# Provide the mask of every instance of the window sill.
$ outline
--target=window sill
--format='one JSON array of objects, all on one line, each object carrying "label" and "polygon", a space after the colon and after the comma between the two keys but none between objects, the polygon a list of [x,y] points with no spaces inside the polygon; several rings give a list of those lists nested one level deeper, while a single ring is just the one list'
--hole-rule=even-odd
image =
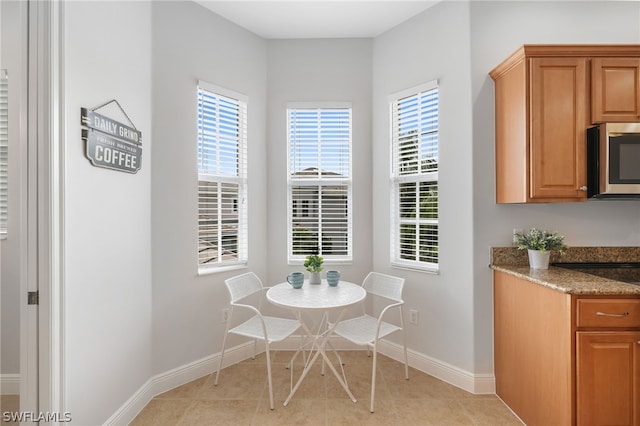
[{"label": "window sill", "polygon": [[[327,266],[338,265],[352,265],[353,263],[352,259],[347,259],[341,260],[333,259],[327,260],[326,257],[323,263],[323,269],[326,269]],[[288,263],[289,266],[293,266],[304,265],[305,260],[303,259],[290,259],[289,258]]]},{"label": "window sill", "polygon": [[205,267],[207,268],[199,267],[197,274],[199,276],[203,276],[215,274],[225,272],[242,269],[247,268],[248,265],[245,263],[237,264],[225,266],[215,267]]},{"label": "window sill", "polygon": [[434,275],[439,275],[439,267],[427,267],[415,265],[396,262],[391,262],[391,268],[406,270]]}]

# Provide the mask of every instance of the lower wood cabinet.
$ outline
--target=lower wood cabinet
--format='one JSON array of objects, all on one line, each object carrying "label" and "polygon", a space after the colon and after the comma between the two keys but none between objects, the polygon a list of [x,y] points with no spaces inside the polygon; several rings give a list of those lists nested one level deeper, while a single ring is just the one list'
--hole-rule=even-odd
[{"label": "lower wood cabinet", "polygon": [[500,271],[494,271],[494,366],[496,381],[496,394],[529,426],[572,426],[599,425],[640,426],[640,297],[580,296],[567,294]]},{"label": "lower wood cabinet", "polygon": [[638,409],[640,398],[640,332],[619,332],[577,332],[576,357],[576,386],[577,412],[577,424],[582,426],[599,425],[640,425]]}]

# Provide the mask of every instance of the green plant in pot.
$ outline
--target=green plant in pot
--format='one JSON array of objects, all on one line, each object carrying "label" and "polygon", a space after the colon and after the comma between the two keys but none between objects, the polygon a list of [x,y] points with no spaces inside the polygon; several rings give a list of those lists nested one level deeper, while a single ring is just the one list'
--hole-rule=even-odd
[{"label": "green plant in pot", "polygon": [[323,267],[323,258],[318,255],[308,255],[305,260],[304,264],[305,268],[310,272],[309,284],[320,284],[321,282],[320,272],[322,271]]},{"label": "green plant in pot", "polygon": [[514,242],[520,250],[528,250],[530,267],[533,269],[548,269],[549,259],[551,250],[556,250],[562,255],[568,246],[564,244],[564,236],[560,235],[555,232],[544,230],[540,230],[533,228],[525,232],[514,234]]}]

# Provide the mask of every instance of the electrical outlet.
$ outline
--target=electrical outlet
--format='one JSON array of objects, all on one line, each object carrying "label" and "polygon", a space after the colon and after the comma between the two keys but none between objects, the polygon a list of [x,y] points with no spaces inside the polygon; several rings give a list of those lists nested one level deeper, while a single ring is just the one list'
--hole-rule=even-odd
[{"label": "electrical outlet", "polygon": [[227,308],[223,308],[221,311],[221,321],[222,323],[226,323],[228,319],[229,313],[229,309]]},{"label": "electrical outlet", "polygon": [[414,325],[418,325],[418,311],[414,309],[410,309],[409,312],[409,322]]},{"label": "electrical outlet", "polygon": [[517,234],[521,234],[523,233],[523,229],[515,228],[513,230],[512,240],[512,244],[515,245],[515,238]]}]

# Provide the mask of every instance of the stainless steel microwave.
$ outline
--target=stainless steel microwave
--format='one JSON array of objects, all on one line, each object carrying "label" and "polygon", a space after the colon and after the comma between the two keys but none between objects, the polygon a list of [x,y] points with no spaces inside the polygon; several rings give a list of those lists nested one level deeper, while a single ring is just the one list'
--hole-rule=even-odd
[{"label": "stainless steel microwave", "polygon": [[587,198],[640,198],[640,123],[605,123],[587,129]]}]

